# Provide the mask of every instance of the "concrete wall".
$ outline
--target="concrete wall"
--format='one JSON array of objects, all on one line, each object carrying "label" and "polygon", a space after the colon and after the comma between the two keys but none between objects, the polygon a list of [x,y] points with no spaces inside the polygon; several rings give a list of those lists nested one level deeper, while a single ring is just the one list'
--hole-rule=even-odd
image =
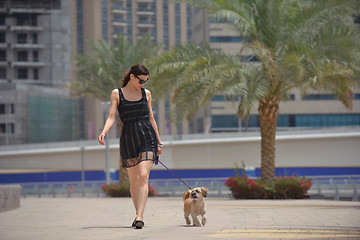
[{"label": "concrete wall", "polygon": [[20,200],[21,186],[19,185],[0,185],[0,213],[3,212],[10,210],[12,210],[20,207]]},{"label": "concrete wall", "polygon": [[[176,141],[167,140],[163,136],[164,152],[159,159],[171,169],[202,169],[233,168],[237,162],[240,166],[242,161],[248,166],[260,167],[260,136],[244,136],[228,135],[221,137],[209,137],[201,139],[192,139]],[[353,167],[360,167],[360,130],[351,132],[322,133],[278,135],[276,145],[276,167],[316,167],[320,166]],[[1,147],[0,152],[0,170],[24,169],[81,170],[81,157],[80,144],[84,145],[85,170],[98,170],[105,169],[105,147],[92,142],[77,142],[64,144],[52,145],[42,148],[40,144],[13,148],[6,151]],[[110,168],[119,169],[119,157],[118,140],[112,140],[110,146]],[[162,165],[156,165],[153,169],[162,169]]]}]

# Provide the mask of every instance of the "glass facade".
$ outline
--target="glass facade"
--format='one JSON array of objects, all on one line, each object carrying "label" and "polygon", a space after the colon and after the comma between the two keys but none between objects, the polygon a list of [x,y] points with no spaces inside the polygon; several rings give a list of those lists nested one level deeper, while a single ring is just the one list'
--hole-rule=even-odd
[{"label": "glass facade", "polygon": [[76,3],[76,7],[77,15],[76,13],[77,35],[77,47],[78,53],[83,54],[84,52],[84,41],[83,22],[83,1],[81,0],[77,0]]},{"label": "glass facade", "polygon": [[31,143],[48,142],[65,141],[78,140],[80,136],[79,131],[81,128],[79,125],[79,102],[78,100],[47,97],[29,95],[27,98],[28,108],[28,130],[28,142]]},{"label": "glass facade", "polygon": [[169,23],[168,8],[168,0],[163,0],[163,31],[164,37],[164,50],[168,50],[169,48]]},{"label": "glass facade", "polygon": [[[351,126],[360,126],[360,114],[297,114],[299,115],[291,114],[279,114],[277,122],[277,127],[328,127]],[[253,127],[257,128],[260,127],[259,120],[259,115],[251,115],[248,120],[248,127]],[[241,126],[245,128],[245,121],[241,120]],[[222,128],[228,127],[224,124],[223,124]],[[229,129],[233,126],[228,126]]]},{"label": "glass facade", "polygon": [[213,129],[220,128],[238,128],[239,124],[239,120],[236,115],[213,115],[212,118],[212,127]]},{"label": "glass facade", "polygon": [[108,42],[108,17],[107,8],[108,8],[107,4],[107,0],[102,0],[101,3],[101,12],[102,30],[102,39],[107,42]]},{"label": "glass facade", "polygon": [[245,38],[240,36],[211,36],[210,39],[210,43],[227,43],[236,42],[240,42],[245,40]]},{"label": "glass facade", "polygon": [[176,44],[180,43],[181,41],[181,25],[180,21],[181,17],[180,12],[180,5],[181,4],[177,3],[175,5],[175,38]]},{"label": "glass facade", "polygon": [[187,10],[186,9],[187,19],[187,40],[188,42],[192,41],[192,34],[191,23],[192,13],[191,8],[188,4],[186,8]]},{"label": "glass facade", "polygon": [[[126,20],[127,26],[132,26],[133,22],[132,21],[132,0],[127,0],[126,3],[126,8],[127,12],[126,16],[127,18]],[[132,43],[133,43],[132,32],[132,27],[127,27],[127,36],[126,36],[128,40]]]}]

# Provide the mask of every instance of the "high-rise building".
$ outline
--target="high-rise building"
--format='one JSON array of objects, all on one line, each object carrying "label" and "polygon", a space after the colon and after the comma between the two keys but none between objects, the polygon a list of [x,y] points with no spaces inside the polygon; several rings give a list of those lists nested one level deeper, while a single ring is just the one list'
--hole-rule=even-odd
[{"label": "high-rise building", "polygon": [[72,77],[72,68],[71,53],[72,49],[71,40],[70,1],[50,0],[45,1],[15,0],[2,0],[0,4],[0,145],[37,142],[73,140],[79,138],[79,101],[70,99],[67,91],[60,89],[70,82]]}]

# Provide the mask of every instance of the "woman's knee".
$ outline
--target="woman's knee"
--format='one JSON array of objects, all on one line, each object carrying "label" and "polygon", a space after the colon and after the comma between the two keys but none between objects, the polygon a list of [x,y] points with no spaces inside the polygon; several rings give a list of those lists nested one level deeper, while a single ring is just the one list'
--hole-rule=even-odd
[{"label": "woman's knee", "polygon": [[148,184],[149,174],[144,171],[145,172],[140,172],[139,177],[139,183],[142,187],[143,186]]}]

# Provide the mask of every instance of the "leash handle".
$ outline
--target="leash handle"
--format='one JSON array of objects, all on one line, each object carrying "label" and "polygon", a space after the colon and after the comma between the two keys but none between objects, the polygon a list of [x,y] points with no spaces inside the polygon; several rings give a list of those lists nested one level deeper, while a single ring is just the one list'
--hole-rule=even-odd
[{"label": "leash handle", "polygon": [[191,190],[192,188],[187,184],[179,177],[174,173],[160,161],[158,157],[157,160],[157,161],[161,163],[164,167],[176,177],[183,183]]}]

